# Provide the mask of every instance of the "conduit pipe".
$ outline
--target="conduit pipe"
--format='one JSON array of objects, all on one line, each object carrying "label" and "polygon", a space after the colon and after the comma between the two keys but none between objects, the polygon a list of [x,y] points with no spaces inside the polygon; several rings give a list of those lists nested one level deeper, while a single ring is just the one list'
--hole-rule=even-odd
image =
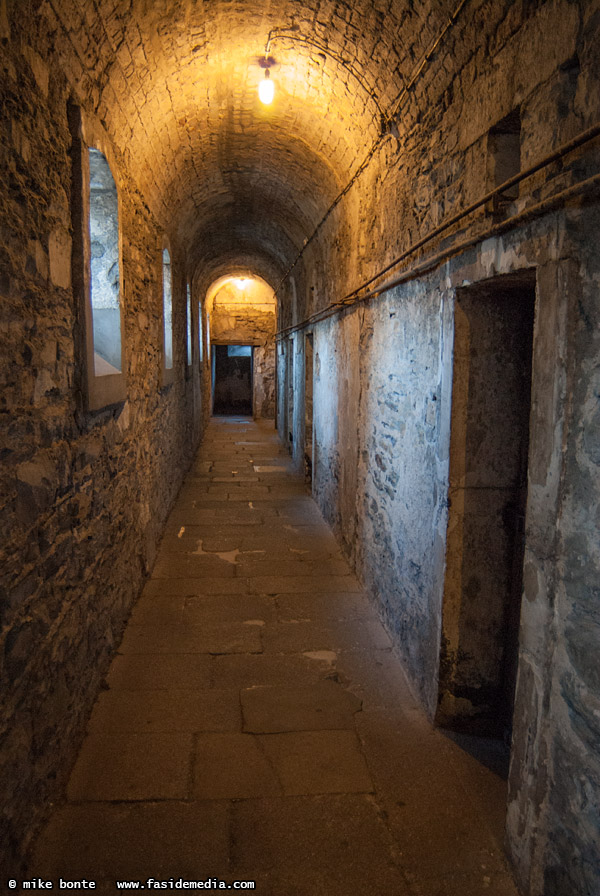
[{"label": "conduit pipe", "polygon": [[[458,255],[484,240],[500,234],[529,220],[552,210],[553,207],[563,205],[572,200],[588,194],[600,195],[600,173],[577,183],[494,225],[468,239],[449,247],[372,290],[360,295],[364,285],[343,299],[312,315],[300,323],[283,329],[276,334],[276,339],[280,340],[295,332],[333,316],[345,310],[379,296],[402,284],[425,274],[452,257]],[[403,259],[413,251],[408,249]],[[379,276],[388,271],[388,266]]]},{"label": "conduit pipe", "polygon": [[499,186],[490,191],[478,200],[455,214],[414,244],[375,275],[355,289],[341,300],[342,302],[358,294],[361,290],[365,289],[416,251],[478,209],[506,191],[554,162],[562,159],[571,152],[588,142],[600,136],[600,125],[596,125],[566,143],[543,159],[509,179]]}]

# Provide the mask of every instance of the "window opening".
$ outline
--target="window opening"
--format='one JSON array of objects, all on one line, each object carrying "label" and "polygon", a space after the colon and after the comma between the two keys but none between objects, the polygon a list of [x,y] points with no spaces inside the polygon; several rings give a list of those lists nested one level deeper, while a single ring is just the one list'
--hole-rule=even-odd
[{"label": "window opening", "polygon": [[287,342],[287,373],[286,377],[287,393],[287,433],[290,451],[293,447],[294,406],[294,359],[295,343],[293,335]]},{"label": "window opening", "polygon": [[163,284],[163,310],[164,332],[164,365],[166,370],[171,370],[173,367],[173,339],[172,316],[172,281],[171,262],[169,250],[165,247],[162,254]]},{"label": "window opening", "polygon": [[90,241],[90,284],[95,377],[122,373],[120,289],[118,198],[116,185],[105,156],[97,149],[89,148],[89,219]]},{"label": "window opening", "polygon": [[313,351],[313,333],[305,335],[304,345],[305,351],[304,355],[305,373],[305,430],[304,465],[305,479],[308,483],[312,483],[313,459],[313,386],[314,374]]},{"label": "window opening", "polygon": [[199,360],[202,364],[204,357],[204,345],[203,322],[202,306],[200,302],[198,305],[198,331],[199,353]]},{"label": "window opening", "polygon": [[[521,169],[521,155],[520,151],[521,137],[521,127],[520,110],[516,109],[491,128],[488,135],[488,185],[491,190],[498,187],[518,174]],[[516,184],[494,198],[488,211],[498,214],[505,212],[508,205],[518,197],[520,185]]]},{"label": "window opening", "polygon": [[187,363],[189,367],[192,363],[192,333],[191,310],[191,292],[190,285],[188,282],[186,296],[187,300],[186,307],[186,322],[187,344]]}]

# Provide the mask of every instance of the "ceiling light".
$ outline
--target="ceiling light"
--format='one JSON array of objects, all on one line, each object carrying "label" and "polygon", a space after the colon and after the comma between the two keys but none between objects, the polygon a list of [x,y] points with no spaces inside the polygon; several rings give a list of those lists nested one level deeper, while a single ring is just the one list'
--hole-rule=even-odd
[{"label": "ceiling light", "polygon": [[274,93],[274,83],[270,78],[270,73],[269,68],[266,68],[265,73],[265,78],[259,82],[259,99],[263,104],[268,105],[273,101]]}]

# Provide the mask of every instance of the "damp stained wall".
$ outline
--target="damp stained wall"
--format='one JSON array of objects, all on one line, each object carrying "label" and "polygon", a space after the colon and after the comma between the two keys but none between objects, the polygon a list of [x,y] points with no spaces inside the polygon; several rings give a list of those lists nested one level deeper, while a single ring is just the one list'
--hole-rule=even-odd
[{"label": "damp stained wall", "polygon": [[[305,318],[341,299],[449,217],[489,191],[494,126],[517,107],[520,115],[520,168],[534,164],[596,122],[600,110],[597,49],[593,49],[599,14],[588,5],[556,2],[530,12],[512,7],[512,29],[497,8],[481,27],[493,49],[494,67],[481,57],[454,57],[451,70],[461,72],[450,84],[443,76],[417,86],[407,109],[402,154],[395,158],[391,139],[322,226],[317,247],[309,246],[294,273],[295,312],[287,315],[279,349],[279,426],[301,470],[305,411],[303,397],[303,332],[312,331],[314,340],[314,433],[313,493],[326,518],[333,525],[384,620],[414,688],[432,718],[438,707],[446,569],[455,305],[457,290],[533,270],[535,299],[523,590],[505,841],[521,891],[529,896],[590,896],[600,888],[598,794],[600,790],[600,682],[596,673],[600,627],[598,614],[600,473],[597,445],[599,402],[598,196],[593,184],[600,162],[595,140],[531,175],[503,207],[482,206],[386,276],[408,271],[405,282],[323,320]],[[575,184],[590,178],[579,196]]]}]

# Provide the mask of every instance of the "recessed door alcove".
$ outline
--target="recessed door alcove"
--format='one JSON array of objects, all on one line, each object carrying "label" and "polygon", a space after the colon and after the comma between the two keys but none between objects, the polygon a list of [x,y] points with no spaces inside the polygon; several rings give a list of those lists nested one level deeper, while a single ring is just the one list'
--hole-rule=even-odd
[{"label": "recessed door alcove", "polygon": [[535,271],[528,271],[514,275],[501,276],[457,291],[455,307],[453,378],[446,569],[443,609],[438,718],[439,724],[473,733],[510,738],[517,666],[519,625],[525,531],[533,329],[535,301]]},{"label": "recessed door alcove", "polygon": [[304,351],[305,377],[305,431],[304,464],[305,480],[310,484],[312,483],[313,459],[313,379],[314,373],[313,366],[313,333],[305,334],[304,340],[305,352]]}]

